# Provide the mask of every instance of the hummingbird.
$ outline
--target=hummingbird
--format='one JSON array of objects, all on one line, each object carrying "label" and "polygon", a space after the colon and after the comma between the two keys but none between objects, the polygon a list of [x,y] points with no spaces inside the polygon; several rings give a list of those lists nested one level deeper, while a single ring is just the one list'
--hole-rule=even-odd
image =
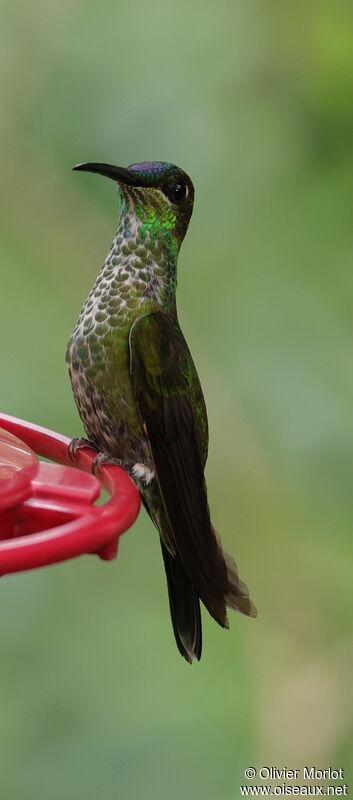
[{"label": "hummingbird", "polygon": [[189,662],[201,658],[202,640],[200,600],[219,626],[229,628],[227,607],[252,617],[257,615],[246,584],[240,579],[235,562],[222,547],[220,537],[211,523],[204,472],[208,451],[208,423],[204,396],[192,357],[178,321],[176,297],[178,255],[192,215],[194,200],[194,186],[189,176],[180,168],[168,162],[148,161],[132,164],[126,168],[103,163],[80,163],[72,169],[100,174],[116,182],[120,204],[118,228],[107,256],[79,316],[67,348],[67,363],[75,400],[87,437],[71,440],[70,451],[73,458],[79,447],[90,445],[96,449],[95,467],[99,470],[104,462],[122,465],[137,485],[144,505],[159,534],[167,582],[171,617],[176,644],[182,656]]}]

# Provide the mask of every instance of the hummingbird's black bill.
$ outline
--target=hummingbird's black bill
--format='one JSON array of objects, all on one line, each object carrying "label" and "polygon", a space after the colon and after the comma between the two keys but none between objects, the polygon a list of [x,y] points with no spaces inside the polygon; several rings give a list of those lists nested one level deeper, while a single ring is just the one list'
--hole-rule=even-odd
[{"label": "hummingbird's black bill", "polygon": [[73,168],[74,171],[85,171],[93,173],[96,173],[122,183],[131,186],[136,186],[137,182],[136,175],[133,175],[128,169],[103,163],[88,162],[75,165]]}]

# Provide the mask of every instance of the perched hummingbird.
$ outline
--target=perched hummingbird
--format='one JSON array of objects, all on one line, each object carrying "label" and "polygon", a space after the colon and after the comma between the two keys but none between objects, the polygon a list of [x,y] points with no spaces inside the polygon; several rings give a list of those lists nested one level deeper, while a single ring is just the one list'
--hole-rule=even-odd
[{"label": "perched hummingbird", "polygon": [[228,628],[227,607],[255,617],[256,612],[245,583],[239,578],[235,562],[222,548],[220,538],[211,524],[204,473],[208,447],[208,427],[205,403],[196,369],[178,321],[176,302],[177,258],[193,211],[194,187],[188,175],[173,164],[162,162],[141,162],[125,168],[99,163],[80,163],[73,169],[97,173],[114,180],[117,184],[120,202],[120,221],[111,248],[83,307],[67,349],[67,362],[75,400],[88,438],[72,440],[71,453],[88,443],[97,449],[96,467],[105,462],[120,464],[125,467],[139,488],[144,505],[159,533],[168,586],[170,610],[177,647],[186,660],[200,659],[202,646],[200,599],[220,626]]}]

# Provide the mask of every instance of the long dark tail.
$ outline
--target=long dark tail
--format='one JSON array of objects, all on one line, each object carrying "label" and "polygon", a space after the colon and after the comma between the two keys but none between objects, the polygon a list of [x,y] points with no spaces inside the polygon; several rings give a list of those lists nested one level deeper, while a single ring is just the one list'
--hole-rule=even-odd
[{"label": "long dark tail", "polygon": [[[173,533],[156,485],[152,485],[141,496],[145,507],[161,536],[161,546],[167,580],[171,618],[177,646],[183,657],[191,663],[194,658],[201,659],[202,635],[200,604],[201,600],[215,620],[223,627],[228,628],[227,607],[237,610],[246,615],[256,616],[256,609],[250,598],[247,586],[239,577],[236,564],[230,555],[223,549],[219,536],[210,523],[206,501],[207,524],[203,528],[205,535],[192,559],[194,542],[183,533],[188,529],[188,519],[185,515],[185,528],[182,525],[175,526],[179,533],[177,550],[173,545]],[[164,543],[171,544],[172,554]]]},{"label": "long dark tail", "polygon": [[170,554],[161,540],[161,546],[167,579],[170,611],[176,643],[180,653],[190,664],[194,658],[200,660],[202,648],[202,628],[199,598],[186,573],[179,556]]},{"label": "long dark tail", "polygon": [[[198,595],[193,586],[177,553],[171,554],[160,537],[161,546],[167,581],[170,611],[174,634],[178,650],[190,664],[194,658],[200,661],[202,648],[202,630],[200,604]],[[157,486],[150,486],[141,496],[144,507],[154,523],[161,537],[162,531],[167,540],[171,538],[170,526],[163,507]]]},{"label": "long dark tail", "polygon": [[256,609],[250,598],[247,585],[240,579],[235,561],[223,550],[220,538],[211,523],[203,465],[194,411],[186,396],[178,394],[173,394],[163,399],[163,403],[146,416],[146,426],[152,445],[153,460],[155,468],[157,489],[160,493],[159,507],[164,509],[164,516],[167,522],[160,515],[157,525],[166,544],[170,543],[170,551],[178,556],[196,593],[211,615],[223,627],[228,627],[227,607],[238,610],[242,613],[251,616],[256,616]]}]

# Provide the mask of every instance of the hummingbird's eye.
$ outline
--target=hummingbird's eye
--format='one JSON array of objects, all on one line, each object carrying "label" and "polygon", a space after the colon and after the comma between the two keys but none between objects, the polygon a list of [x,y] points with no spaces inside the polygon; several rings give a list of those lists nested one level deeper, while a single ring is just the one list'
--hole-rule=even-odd
[{"label": "hummingbird's eye", "polygon": [[183,201],[188,195],[188,187],[186,182],[182,181],[179,181],[169,186],[168,187],[166,193],[170,200],[174,203],[179,203]]}]

